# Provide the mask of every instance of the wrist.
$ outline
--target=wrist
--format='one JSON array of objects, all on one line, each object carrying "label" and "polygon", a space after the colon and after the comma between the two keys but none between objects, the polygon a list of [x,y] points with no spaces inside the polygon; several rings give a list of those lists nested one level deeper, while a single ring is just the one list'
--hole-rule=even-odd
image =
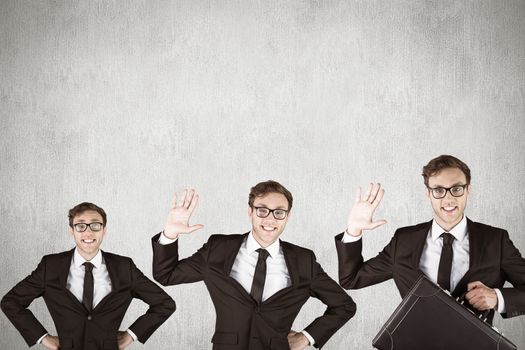
[{"label": "wrist", "polygon": [[356,237],[358,237],[362,235],[362,230],[357,228],[351,227],[349,226],[346,230],[345,232],[351,236]]},{"label": "wrist", "polygon": [[163,230],[162,233],[165,237],[170,239],[173,240],[178,238],[179,234],[174,232],[170,232],[165,230]]}]

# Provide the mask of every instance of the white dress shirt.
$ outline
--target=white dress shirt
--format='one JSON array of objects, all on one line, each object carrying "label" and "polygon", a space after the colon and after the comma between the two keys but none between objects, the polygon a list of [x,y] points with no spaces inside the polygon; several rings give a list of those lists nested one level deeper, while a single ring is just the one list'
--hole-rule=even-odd
[{"label": "white dress shirt", "polygon": [[[93,309],[106,296],[111,292],[112,283],[100,249],[97,253],[89,262],[94,265],[92,270],[94,286],[93,301]],[[85,271],[85,267],[83,264],[88,261],[82,257],[76,248],[75,248],[67,279],[66,288],[82,303]],[[135,341],[137,337],[129,328],[127,331]],[[41,343],[42,339],[49,334],[46,334],[37,341],[37,344]]]},{"label": "white dress shirt", "polygon": [[[92,271],[94,284],[93,303],[93,308],[107,295],[111,292],[112,285],[106,265],[103,259],[100,249],[95,256],[90,261],[94,266]],[[82,304],[85,271],[85,267],[83,264],[88,261],[80,255],[76,248],[72,259],[66,285],[67,288]]]},{"label": "white dress shirt", "polygon": [[[463,216],[462,220],[448,232],[454,236],[454,240],[452,245],[453,253],[453,257],[451,273],[450,287],[452,292],[469,268],[470,259],[469,252],[469,235],[466,216]],[[447,231],[442,228],[433,219],[431,228],[428,233],[419,264],[419,268],[432,282],[437,283],[437,279],[440,259],[443,245],[443,239],[440,235]],[[505,305],[503,297],[500,290],[495,288],[498,302],[497,306],[497,310],[500,314],[505,312]],[[354,237],[345,232],[342,242],[347,243],[358,241],[363,236]]]},{"label": "white dress shirt", "polygon": [[[266,261],[267,268],[262,300],[263,302],[279,291],[292,285],[291,280],[279,239],[273,243],[264,249],[268,250],[269,255]],[[249,293],[250,293],[259,253],[255,250],[262,248],[253,236],[251,231],[242,243],[231,270],[230,275],[233,278]],[[158,242],[163,245],[172,243],[176,241],[168,238],[163,234],[161,234]],[[304,330],[302,332],[308,340],[312,346],[316,342],[309,333]]]},{"label": "white dress shirt", "polygon": [[[265,248],[268,251],[269,255],[266,261],[266,275],[262,298],[263,302],[277,292],[287,287],[291,286],[291,280],[282,249],[280,246],[280,240],[277,240],[269,246]],[[256,250],[261,247],[251,232],[242,243],[231,270],[230,276],[240,283],[247,292],[250,293],[259,254]]]}]

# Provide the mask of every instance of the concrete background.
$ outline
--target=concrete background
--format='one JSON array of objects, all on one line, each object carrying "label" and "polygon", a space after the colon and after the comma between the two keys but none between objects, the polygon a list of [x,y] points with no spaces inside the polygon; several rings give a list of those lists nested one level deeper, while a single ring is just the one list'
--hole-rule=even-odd
[{"label": "concrete background", "polygon": [[[202,199],[192,222],[205,224],[205,228],[180,242],[183,257],[198,249],[211,233],[244,232],[250,228],[246,213],[248,190],[258,181],[277,179],[291,190],[295,198],[294,212],[282,239],[314,249],[322,265],[334,279],[338,274],[333,236],[344,229],[356,186],[381,180],[387,192],[377,217],[387,219],[390,223],[366,236],[364,257],[373,257],[389,240],[396,228],[432,218],[419,171],[428,160],[445,152],[462,158],[473,171],[473,192],[466,212],[471,219],[508,229],[516,246],[524,253],[525,147],[525,1],[48,1],[2,0],[0,4],[0,182],[1,295],[35,268],[42,255],[72,248],[74,243],[67,233],[67,210],[81,201],[93,201],[107,210],[109,222],[103,249],[133,257],[138,267],[151,277],[150,237],[162,229],[172,193],[190,185],[198,189]],[[177,301],[178,310],[145,345],[133,344],[130,349],[209,349],[216,315],[203,283],[166,288]],[[401,299],[392,281],[350,293],[358,305],[358,314],[326,344],[326,349],[370,349],[372,339]],[[525,317],[503,320],[498,316],[495,324],[520,347],[525,347]],[[2,313],[0,320],[0,349],[26,349],[22,338]],[[304,306],[293,327],[300,330],[325,309],[313,299]],[[55,330],[42,300],[37,300],[30,307],[51,333]],[[134,301],[123,323],[125,329],[146,307]]]}]

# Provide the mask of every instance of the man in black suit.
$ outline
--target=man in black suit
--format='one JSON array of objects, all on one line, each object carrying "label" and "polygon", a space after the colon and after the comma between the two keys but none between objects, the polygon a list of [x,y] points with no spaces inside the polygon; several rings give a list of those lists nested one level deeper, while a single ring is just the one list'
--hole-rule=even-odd
[{"label": "man in black suit", "polygon": [[[380,184],[370,184],[367,193],[361,199],[361,190],[357,191],[355,203],[350,213],[347,230],[335,237],[339,261],[339,282],[345,289],[359,289],[393,278],[402,297],[406,294],[419,276],[423,274],[456,297],[466,292],[466,299],[472,308],[478,311],[490,310],[489,320],[492,321],[495,309],[505,318],[521,315],[525,313],[525,261],[510,239],[507,231],[472,221],[465,216],[464,212],[471,189],[470,181],[471,177],[469,168],[464,162],[450,155],[442,155],[430,161],[423,169],[423,176],[429,200],[434,212],[434,217],[432,221],[398,229],[389,244],[375,257],[366,261],[362,257],[362,231],[374,229],[384,224],[385,220],[373,221],[373,214],[384,194]],[[505,281],[512,283],[512,288],[503,288]]]},{"label": "man in black suit", "polygon": [[[279,240],[289,217],[293,199],[289,191],[274,180],[257,184],[252,188],[249,197],[248,214],[252,223],[252,230],[246,234],[223,235],[212,235],[206,244],[190,257],[180,260],[178,254],[178,240],[179,234],[192,232],[203,227],[199,225],[189,226],[189,219],[198,201],[198,196],[194,190],[185,191],[182,203],[178,204],[175,196],[163,231],[152,238],[153,252],[153,277],[164,286],[204,281],[208,289],[217,313],[215,331],[212,340],[214,350],[304,349],[309,345],[320,347],[355,314],[355,305],[352,300],[337,283],[328,276],[317,262],[314,253],[310,250]],[[292,323],[304,303],[312,296],[319,299],[327,306],[327,310],[301,332],[291,331]]]},{"label": "man in black suit", "polygon": [[[152,334],[175,310],[175,303],[160,287],[143,275],[130,258],[104,252],[99,249],[106,231],[106,214],[103,209],[91,203],[84,202],[69,210],[70,235],[74,237],[76,248],[65,252],[44,256],[35,271],[19,283],[4,296],[1,302],[1,308],[9,319],[21,334],[29,346],[40,343],[48,349],[73,349],[84,350],[107,349],[124,349],[136,339],[144,343]],[[55,324],[58,336],[51,335],[27,308],[37,297],[43,297]],[[141,299],[150,306],[146,313],[138,318],[124,333],[118,331],[120,325],[126,311],[133,298]]]}]

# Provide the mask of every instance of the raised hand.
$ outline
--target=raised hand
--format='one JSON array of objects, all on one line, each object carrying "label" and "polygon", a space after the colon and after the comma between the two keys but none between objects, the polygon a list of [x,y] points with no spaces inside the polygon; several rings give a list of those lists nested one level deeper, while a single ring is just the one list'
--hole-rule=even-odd
[{"label": "raised hand", "polygon": [[177,202],[177,196],[174,195],[171,203],[171,207],[167,217],[164,232],[165,236],[171,239],[177,238],[179,234],[183,233],[185,234],[190,233],[202,228],[203,224],[197,224],[189,227],[189,220],[197,204],[199,196],[194,189],[185,189],[183,195],[182,202],[179,206]]},{"label": "raised hand", "polygon": [[363,230],[372,230],[382,225],[386,224],[386,220],[373,221],[373,215],[384,194],[384,189],[381,189],[380,183],[371,184],[371,182],[364,197],[361,197],[361,188],[359,187],[356,192],[355,202],[349,215],[347,232],[353,236],[360,236]]}]

